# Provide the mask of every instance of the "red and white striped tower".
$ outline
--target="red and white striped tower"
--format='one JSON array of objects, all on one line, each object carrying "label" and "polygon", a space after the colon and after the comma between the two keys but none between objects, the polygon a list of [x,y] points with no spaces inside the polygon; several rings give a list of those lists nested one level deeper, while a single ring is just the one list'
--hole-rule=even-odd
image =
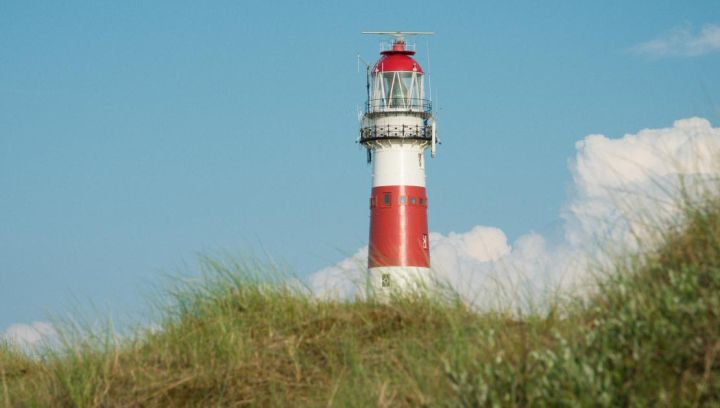
[{"label": "red and white striped tower", "polygon": [[368,264],[370,287],[376,294],[413,290],[427,283],[429,275],[429,243],[427,217],[428,203],[425,186],[425,150],[429,148],[434,158],[436,144],[435,129],[430,100],[425,98],[424,74],[420,65],[412,57],[416,52],[407,48],[404,36],[433,33],[409,32],[367,32],[371,34],[393,35],[394,39],[390,49],[381,51],[382,56],[374,66],[368,68],[368,99],[362,120],[359,141],[367,150],[368,161],[373,163],[372,191],[370,201],[371,214]]}]

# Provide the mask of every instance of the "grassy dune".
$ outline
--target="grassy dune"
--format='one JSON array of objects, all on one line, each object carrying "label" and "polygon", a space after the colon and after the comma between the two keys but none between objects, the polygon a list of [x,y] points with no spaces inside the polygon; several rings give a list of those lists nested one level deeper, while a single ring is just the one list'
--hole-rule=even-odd
[{"label": "grassy dune", "polygon": [[170,291],[171,306],[164,309],[157,329],[125,340],[115,339],[111,331],[61,330],[63,347],[44,351],[41,358],[31,358],[5,344],[0,347],[0,406],[118,407],[122,406],[556,406],[720,406],[720,202],[710,200],[688,209],[682,225],[668,228],[658,249],[618,261],[591,296],[522,318],[501,312],[475,313],[450,293],[394,299],[386,304],[360,300],[343,302],[314,300],[303,290],[263,276],[272,275],[260,267],[203,259],[208,275],[201,283],[183,285]]}]

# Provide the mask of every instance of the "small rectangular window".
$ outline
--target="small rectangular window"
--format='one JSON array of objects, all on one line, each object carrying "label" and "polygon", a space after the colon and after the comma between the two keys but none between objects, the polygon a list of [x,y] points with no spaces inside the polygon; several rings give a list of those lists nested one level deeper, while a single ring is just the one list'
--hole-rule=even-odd
[{"label": "small rectangular window", "polygon": [[422,248],[424,249],[428,249],[428,238],[427,234],[422,234]]},{"label": "small rectangular window", "polygon": [[425,203],[425,199],[423,198],[419,198],[419,205],[423,206]]},{"label": "small rectangular window", "polygon": [[382,287],[385,288],[390,286],[390,275],[386,273],[384,274],[382,274],[382,278],[381,279],[382,283]]},{"label": "small rectangular window", "polygon": [[383,195],[383,204],[386,206],[390,206],[391,204],[391,193],[389,192],[385,192]]},{"label": "small rectangular window", "polygon": [[375,197],[371,197],[370,200],[370,208],[375,208],[376,204],[376,199]]},{"label": "small rectangular window", "polygon": [[416,203],[416,198],[414,197],[410,197],[410,203],[411,205],[415,205]]},{"label": "small rectangular window", "polygon": [[406,196],[400,196],[399,199],[399,204],[403,205],[406,204]]}]

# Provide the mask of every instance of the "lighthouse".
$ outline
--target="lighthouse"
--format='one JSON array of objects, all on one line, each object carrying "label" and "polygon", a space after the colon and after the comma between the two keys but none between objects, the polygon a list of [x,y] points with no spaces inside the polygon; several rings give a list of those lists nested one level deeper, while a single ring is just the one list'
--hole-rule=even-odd
[{"label": "lighthouse", "polygon": [[381,50],[381,58],[372,66],[368,66],[367,85],[367,101],[361,121],[359,142],[367,151],[367,161],[372,164],[372,188],[369,202],[370,210],[370,223],[368,265],[369,286],[374,293],[382,296],[394,293],[405,293],[419,289],[427,285],[429,279],[430,251],[427,216],[428,202],[425,179],[425,154],[429,148],[434,158],[437,141],[431,101],[426,95],[424,73],[419,63],[413,57],[416,52],[406,44],[405,37],[410,35],[433,34],[428,32],[364,32],[368,34],[390,35],[394,40],[390,46]]}]

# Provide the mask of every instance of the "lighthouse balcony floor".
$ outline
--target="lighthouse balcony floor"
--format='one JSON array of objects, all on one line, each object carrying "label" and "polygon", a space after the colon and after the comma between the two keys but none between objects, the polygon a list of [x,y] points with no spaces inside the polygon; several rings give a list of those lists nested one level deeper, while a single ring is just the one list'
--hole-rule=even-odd
[{"label": "lighthouse balcony floor", "polygon": [[376,125],[372,126],[364,127],[360,129],[360,143],[363,143],[377,140],[398,139],[409,139],[431,141],[432,137],[432,126],[428,125]]}]

